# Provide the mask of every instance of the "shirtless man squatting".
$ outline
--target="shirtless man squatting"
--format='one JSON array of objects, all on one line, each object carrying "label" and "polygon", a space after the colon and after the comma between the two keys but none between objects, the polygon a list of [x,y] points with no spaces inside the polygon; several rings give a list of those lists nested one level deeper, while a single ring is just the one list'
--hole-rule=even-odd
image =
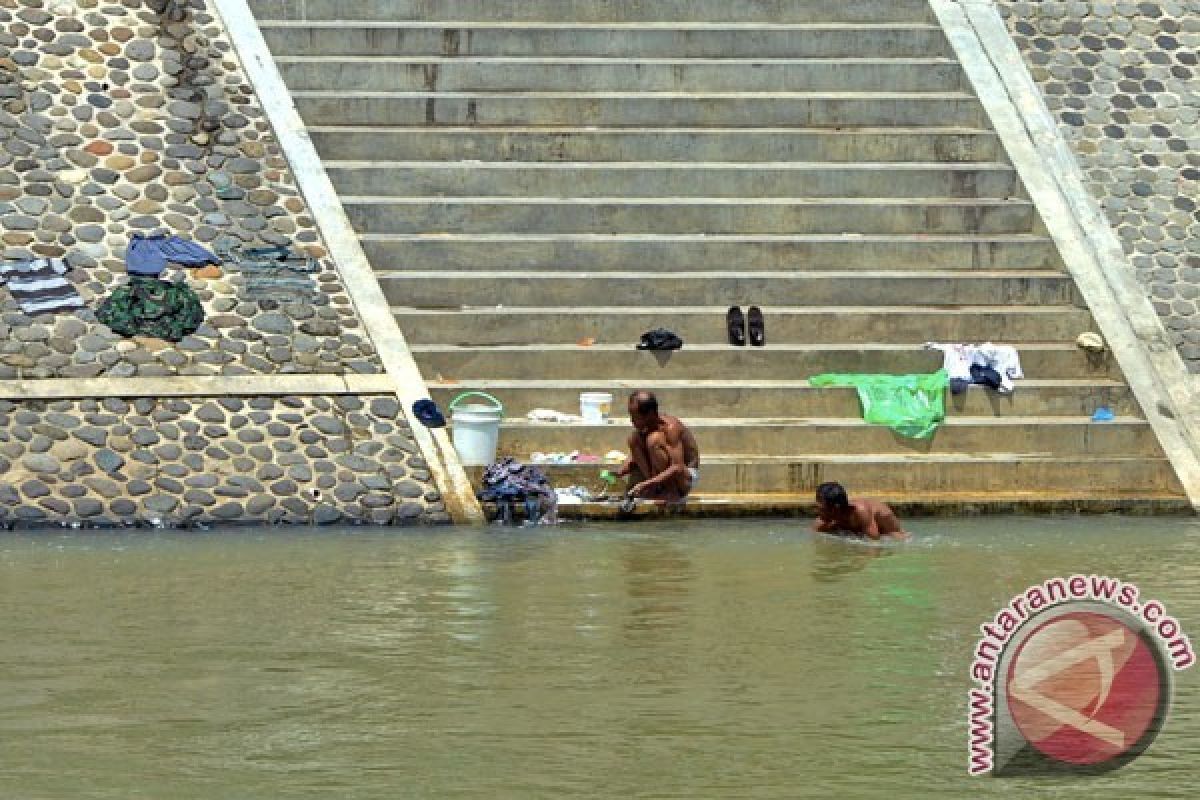
[{"label": "shirtless man squatting", "polygon": [[676,417],[660,414],[656,397],[651,391],[639,390],[631,394],[628,405],[629,416],[634,429],[628,440],[631,457],[615,475],[619,477],[630,476],[628,495],[664,503],[681,503],[698,481],[699,454],[695,438],[689,429]]}]

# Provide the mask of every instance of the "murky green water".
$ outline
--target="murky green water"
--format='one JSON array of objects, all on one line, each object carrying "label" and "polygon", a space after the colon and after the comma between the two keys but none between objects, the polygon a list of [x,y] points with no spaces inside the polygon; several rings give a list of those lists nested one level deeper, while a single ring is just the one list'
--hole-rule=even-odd
[{"label": "murky green water", "polygon": [[814,537],[792,522],[595,525],[510,533],[354,531],[4,535],[0,544],[0,799],[596,797],[715,798],[1020,796],[1097,798],[1194,797],[1200,748],[1200,668],[1179,675],[1171,720],[1148,754],[1122,770],[1088,780],[971,779],[965,773],[965,694],[977,627],[1024,586],[1058,574],[1095,571],[1123,577],[1162,601],[1200,643],[1200,522],[1182,519],[916,521],[917,543],[883,551]]}]

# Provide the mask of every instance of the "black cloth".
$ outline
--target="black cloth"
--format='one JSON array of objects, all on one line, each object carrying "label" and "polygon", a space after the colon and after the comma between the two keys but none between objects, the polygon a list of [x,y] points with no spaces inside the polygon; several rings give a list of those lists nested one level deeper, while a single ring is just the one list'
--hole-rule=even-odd
[{"label": "black cloth", "polygon": [[445,427],[446,421],[442,413],[436,404],[430,399],[426,398],[414,402],[412,406],[413,413],[422,424],[429,428],[436,428]]},{"label": "black cloth", "polygon": [[994,368],[978,365],[971,365],[970,370],[973,383],[986,385],[994,389],[999,389],[1002,384],[1002,377]]},{"label": "black cloth", "polygon": [[675,333],[664,328],[658,328],[642,334],[641,340],[635,349],[658,351],[668,351],[681,349],[684,343]]}]

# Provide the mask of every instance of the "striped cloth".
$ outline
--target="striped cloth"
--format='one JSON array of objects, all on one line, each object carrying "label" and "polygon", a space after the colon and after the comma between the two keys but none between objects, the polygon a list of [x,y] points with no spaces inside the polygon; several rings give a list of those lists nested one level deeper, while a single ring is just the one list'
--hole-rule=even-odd
[{"label": "striped cloth", "polygon": [[64,276],[70,268],[63,258],[41,258],[0,262],[0,283],[4,283],[24,313],[32,315],[82,308],[85,302],[68,280]]}]

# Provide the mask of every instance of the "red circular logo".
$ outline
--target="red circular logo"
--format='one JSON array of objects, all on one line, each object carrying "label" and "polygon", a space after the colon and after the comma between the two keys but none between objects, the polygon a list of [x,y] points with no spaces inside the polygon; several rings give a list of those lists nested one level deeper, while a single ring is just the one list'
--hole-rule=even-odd
[{"label": "red circular logo", "polygon": [[1022,642],[1009,667],[1005,687],[1012,719],[1025,740],[1044,755],[1067,764],[1086,766],[1099,765],[1146,746],[1156,733],[1165,699],[1165,679],[1158,658],[1143,636],[1122,622],[1101,612],[1069,612],[1040,625]]}]

